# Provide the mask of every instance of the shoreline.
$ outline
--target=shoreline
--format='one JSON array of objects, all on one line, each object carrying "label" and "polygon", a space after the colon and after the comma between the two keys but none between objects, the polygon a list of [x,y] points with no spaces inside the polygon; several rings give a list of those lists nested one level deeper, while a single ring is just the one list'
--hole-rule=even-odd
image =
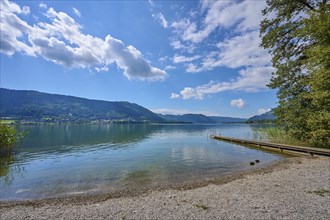
[{"label": "shoreline", "polygon": [[323,157],[295,157],[282,160],[268,166],[238,173],[175,186],[174,185],[136,191],[125,191],[117,193],[111,193],[96,195],[73,196],[61,198],[21,201],[0,201],[1,216],[1,220],[8,219],[21,219],[66,218],[70,219],[83,218],[104,218],[109,217],[118,219],[133,218],[138,219],[153,218],[166,218],[170,219],[177,218],[181,219],[204,218],[251,218],[277,219],[288,218],[311,219],[309,218],[326,219],[330,218],[330,180],[330,159]]},{"label": "shoreline", "polygon": [[[64,204],[77,204],[89,202],[97,202],[112,199],[131,197],[135,197],[143,195],[147,195],[153,192],[171,190],[183,191],[196,189],[198,188],[205,187],[211,184],[218,185],[226,184],[239,179],[242,179],[247,176],[256,174],[273,172],[275,169],[284,168],[289,164],[294,163],[295,158],[303,157],[302,155],[292,153],[290,154],[283,154],[285,155],[283,159],[258,167],[251,167],[245,170],[239,171],[233,171],[232,173],[224,174],[217,176],[211,176],[200,179],[183,182],[162,184],[145,187],[141,187],[129,189],[121,189],[114,191],[106,192],[88,193],[70,194],[52,197],[10,200],[0,200],[0,207],[9,207],[19,205],[31,205],[35,206],[47,204],[53,204],[57,203]],[[262,149],[266,151],[268,149]]]}]

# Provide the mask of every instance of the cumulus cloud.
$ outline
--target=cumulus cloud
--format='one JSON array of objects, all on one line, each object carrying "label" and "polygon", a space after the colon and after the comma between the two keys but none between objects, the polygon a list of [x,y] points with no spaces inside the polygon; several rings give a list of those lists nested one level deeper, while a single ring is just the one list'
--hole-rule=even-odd
[{"label": "cumulus cloud", "polygon": [[196,87],[197,88],[185,87],[181,92],[180,90],[180,95],[181,95],[183,99],[193,99],[202,100],[206,94],[211,94],[212,92],[209,93],[207,92],[208,88],[206,87],[211,86],[212,82],[208,84]]},{"label": "cumulus cloud", "polygon": [[[261,40],[259,36],[259,24],[262,18],[262,9],[266,6],[264,1],[211,1],[207,0],[201,2],[199,14],[201,18],[201,22],[196,22],[196,19],[192,17],[189,18],[185,17],[172,22],[170,26],[174,32],[176,41],[170,42],[173,48],[178,50],[182,48],[182,45],[190,43],[194,44],[200,54],[196,53],[193,57],[197,58],[189,60],[188,57],[178,53],[174,56],[173,62],[179,64],[183,64],[186,69],[186,72],[195,73],[212,70],[218,67],[226,67],[232,69],[238,69],[237,76],[227,81],[219,82],[211,81],[206,84],[197,86],[193,88],[188,86],[184,88],[179,92],[180,98],[202,100],[207,95],[219,93],[225,91],[235,91],[254,92],[266,89],[271,77],[271,74],[275,69],[271,67],[271,57],[266,50],[259,47]],[[219,41],[214,40],[218,33],[225,36],[223,40]],[[209,49],[205,53],[205,46]]]},{"label": "cumulus cloud", "polygon": [[[19,52],[32,56],[41,57],[47,60],[67,68],[82,68],[93,69],[97,71],[108,71],[107,65],[115,64],[120,68],[128,79],[134,79],[154,81],[166,79],[167,75],[166,71],[157,68],[150,65],[139,50],[131,45],[126,46],[122,41],[109,35],[103,39],[82,33],[82,26],[71,17],[63,12],[56,12],[53,8],[49,8],[45,15],[51,22],[40,22],[31,26],[16,15],[24,13],[20,6],[14,3],[5,0],[0,2],[1,10],[1,48],[0,52],[10,56]],[[23,36],[28,39],[28,43],[22,40]],[[41,3],[38,7],[47,8]]]},{"label": "cumulus cloud", "polygon": [[181,98],[186,99],[191,99],[202,100],[207,95],[214,94],[226,91],[236,91],[255,92],[268,88],[266,86],[270,79],[273,68],[271,67],[250,67],[250,68],[239,71],[239,76],[236,78],[226,82],[218,82],[210,81],[209,83],[195,87],[196,88],[186,87],[180,91]]},{"label": "cumulus cloud", "polygon": [[236,107],[240,109],[244,107],[246,104],[246,102],[242,99],[241,98],[237,99],[231,100],[230,104],[232,107]]},{"label": "cumulus cloud", "polygon": [[226,39],[222,42],[219,42],[216,46],[220,49],[211,53],[203,62],[203,70],[212,69],[219,66],[224,66],[232,68],[236,68],[244,66],[260,66],[269,65],[271,58],[267,51],[259,47],[260,44],[259,31],[252,31],[245,34]]},{"label": "cumulus cloud", "polygon": [[[194,49],[202,48],[206,45],[210,46],[207,53],[194,54],[202,58],[186,66],[186,72],[196,73],[211,70],[218,67],[239,68],[258,67],[262,67],[270,65],[271,57],[266,50],[259,47],[260,43],[259,30],[259,24],[262,18],[261,10],[266,6],[264,1],[207,1],[200,2],[200,10],[199,15],[203,21],[197,23],[193,17],[187,18],[182,18],[172,22],[170,26],[176,35],[174,39],[178,39],[171,42],[171,46],[175,49],[180,50],[184,49],[184,45],[190,43],[194,44]],[[223,34],[227,32],[230,33],[222,41],[214,42],[214,40],[209,41],[211,34]],[[176,54],[179,58],[182,54]]]},{"label": "cumulus cloud", "polygon": [[251,30],[259,29],[259,23],[255,21],[260,21],[262,17],[261,11],[265,6],[265,1],[243,1],[239,2],[233,1],[207,1],[202,3],[201,9],[205,14],[205,15],[199,27],[196,22],[192,22],[188,19],[185,18],[177,21],[174,21],[171,26],[173,27],[176,33],[178,33],[181,38],[186,41],[191,41],[195,43],[199,43],[209,36],[213,32],[219,28],[233,28],[234,26],[236,32],[243,32]]},{"label": "cumulus cloud", "polygon": [[172,99],[176,99],[180,98],[180,95],[175,93],[171,93],[170,99],[171,98]]}]

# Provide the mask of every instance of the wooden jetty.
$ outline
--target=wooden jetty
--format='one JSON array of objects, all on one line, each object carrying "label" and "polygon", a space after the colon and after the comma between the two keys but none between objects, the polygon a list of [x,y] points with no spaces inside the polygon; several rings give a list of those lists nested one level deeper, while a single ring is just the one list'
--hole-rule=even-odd
[{"label": "wooden jetty", "polygon": [[256,141],[243,139],[228,137],[223,136],[211,135],[211,138],[218,140],[220,140],[237,143],[240,144],[244,144],[253,145],[259,147],[265,147],[269,148],[278,149],[282,151],[283,153],[283,150],[309,154],[313,156],[313,155],[317,155],[326,156],[330,157],[330,149],[313,148],[309,147],[295,146],[291,145],[281,144],[266,142]]}]

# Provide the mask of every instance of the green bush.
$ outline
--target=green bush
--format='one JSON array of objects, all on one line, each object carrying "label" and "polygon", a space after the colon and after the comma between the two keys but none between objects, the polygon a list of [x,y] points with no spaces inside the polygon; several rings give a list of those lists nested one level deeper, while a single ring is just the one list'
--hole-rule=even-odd
[{"label": "green bush", "polygon": [[0,157],[2,156],[6,156],[12,153],[14,145],[17,142],[23,137],[22,133],[17,132],[17,131],[14,127],[3,124],[0,124]]}]

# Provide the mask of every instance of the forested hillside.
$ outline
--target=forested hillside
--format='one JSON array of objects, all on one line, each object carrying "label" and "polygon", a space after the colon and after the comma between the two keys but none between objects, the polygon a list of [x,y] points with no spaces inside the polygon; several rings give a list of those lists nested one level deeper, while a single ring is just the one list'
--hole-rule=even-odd
[{"label": "forested hillside", "polygon": [[118,120],[136,122],[163,122],[164,120],[156,114],[145,108],[136,104],[127,102],[116,102],[92,100],[70,96],[50,94],[34,91],[22,91],[6,89],[1,88],[0,97],[0,113],[1,117],[11,117],[17,119],[49,121],[70,121],[93,120]]}]

